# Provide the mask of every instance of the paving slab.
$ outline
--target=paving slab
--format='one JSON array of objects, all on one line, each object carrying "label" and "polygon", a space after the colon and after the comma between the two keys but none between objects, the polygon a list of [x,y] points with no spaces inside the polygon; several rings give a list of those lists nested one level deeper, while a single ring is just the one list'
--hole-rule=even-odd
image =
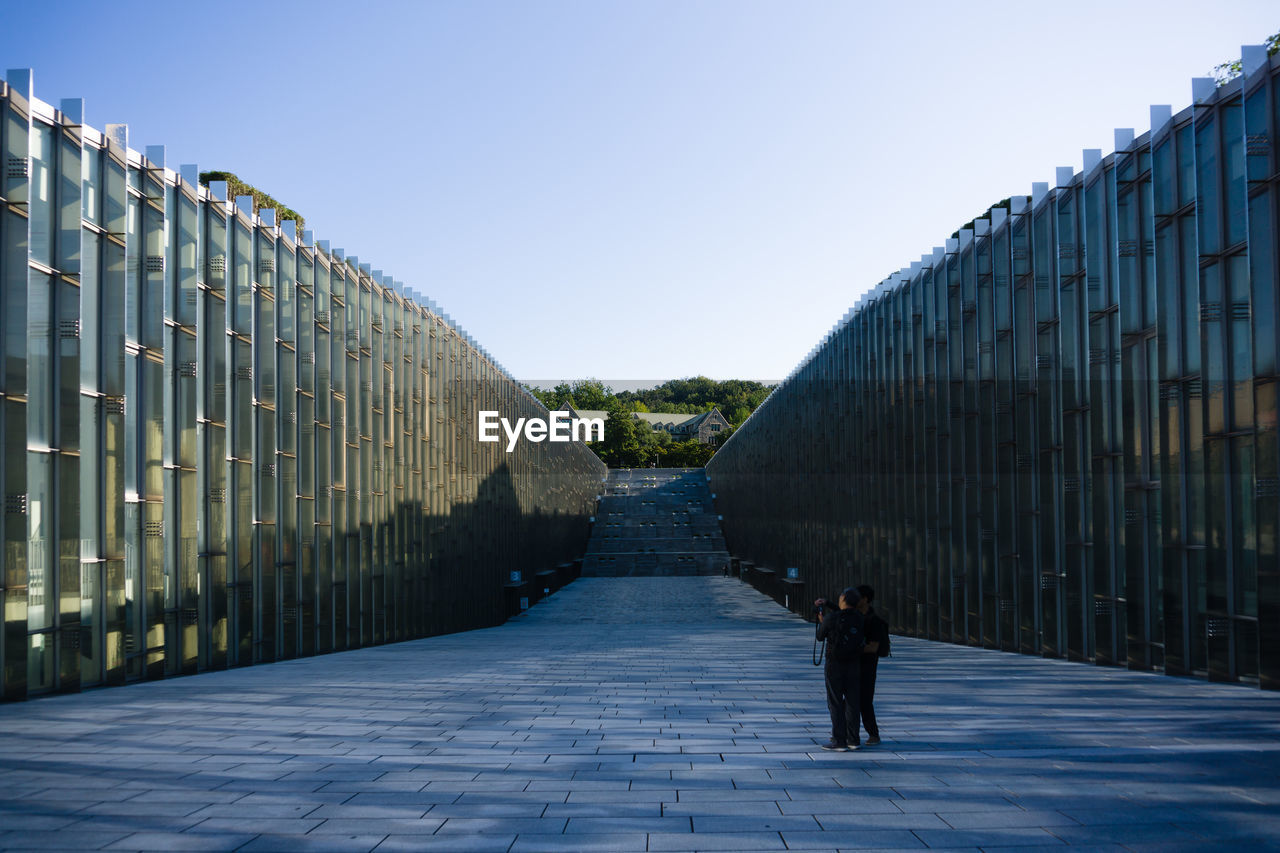
[{"label": "paving slab", "polygon": [[884,744],[843,754],[818,749],[829,733],[820,671],[809,664],[813,627],[737,580],[715,577],[582,578],[502,627],[324,656],[0,706],[0,849],[275,850],[620,851],[932,849],[1277,849],[1280,822],[1280,696],[1247,686],[1217,684],[895,637],[893,657],[881,662],[876,697]]}]

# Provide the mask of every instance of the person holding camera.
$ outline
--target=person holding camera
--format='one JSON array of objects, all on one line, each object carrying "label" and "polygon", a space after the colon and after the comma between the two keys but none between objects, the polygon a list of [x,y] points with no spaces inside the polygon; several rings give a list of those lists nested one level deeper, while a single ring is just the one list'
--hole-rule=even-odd
[{"label": "person holding camera", "polygon": [[832,730],[831,739],[821,748],[832,751],[845,751],[858,748],[860,737],[860,677],[861,660],[865,645],[864,618],[857,608],[860,596],[856,588],[848,587],[840,594],[836,608],[823,598],[815,602],[818,622],[817,639],[826,641],[826,664],[824,672],[828,708],[831,716]]},{"label": "person holding camera", "polygon": [[879,657],[888,655],[888,625],[870,606],[875,594],[871,586],[861,585],[856,588],[860,596],[856,609],[863,615],[866,642],[861,657],[859,676],[859,696],[861,721],[868,735],[866,744],[870,746],[880,744],[879,732],[873,705],[876,679]]}]

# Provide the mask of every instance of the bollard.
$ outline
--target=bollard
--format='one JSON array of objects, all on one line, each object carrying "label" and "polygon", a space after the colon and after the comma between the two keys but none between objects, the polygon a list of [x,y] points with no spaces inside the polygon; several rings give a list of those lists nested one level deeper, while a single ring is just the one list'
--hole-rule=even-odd
[{"label": "bollard", "polygon": [[522,572],[510,572],[510,581],[504,585],[504,607],[506,619],[512,618],[528,607],[529,583],[523,580]]},{"label": "bollard", "polygon": [[550,594],[550,589],[554,586],[556,573],[554,569],[541,570],[535,574],[531,600],[532,605],[538,603]]},{"label": "bollard", "polygon": [[759,591],[780,603],[776,581],[776,572],[772,569],[761,567],[757,567],[753,574],[753,584]]},{"label": "bollard", "polygon": [[782,590],[784,601],[784,606],[790,611],[803,616],[807,615],[805,608],[805,585],[804,581],[794,577],[778,578],[778,583]]}]

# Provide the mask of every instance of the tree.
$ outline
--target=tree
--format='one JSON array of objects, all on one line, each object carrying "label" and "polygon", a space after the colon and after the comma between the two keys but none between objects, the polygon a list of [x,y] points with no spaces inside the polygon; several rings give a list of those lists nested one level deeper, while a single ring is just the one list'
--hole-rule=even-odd
[{"label": "tree", "polygon": [[571,386],[571,404],[578,409],[603,410],[613,410],[616,406],[616,399],[611,388],[607,387],[600,380],[588,378],[574,381]]},{"label": "tree", "polygon": [[611,413],[606,423],[604,440],[590,445],[600,458],[611,468],[630,467],[640,467],[646,463],[652,454],[644,446],[652,443],[653,439],[648,435],[651,431],[646,423],[631,417],[629,413]]},{"label": "tree", "polygon": [[526,386],[531,393],[550,410],[564,410],[568,405],[578,409],[614,411],[619,407],[619,403],[611,388],[596,379],[583,379],[567,383],[563,382],[558,384],[551,390],[542,389]]},{"label": "tree", "polygon": [[651,389],[620,392],[617,396],[622,403],[642,403],[648,411],[696,414],[718,407],[731,423],[741,423],[770,393],[772,387],[750,380],[737,380],[715,381],[703,376],[671,380]]},{"label": "tree", "polygon": [[715,452],[715,447],[691,439],[685,441],[673,442],[664,454],[662,461],[663,467],[704,467]]},{"label": "tree", "polygon": [[[1217,86],[1221,87],[1241,76],[1243,72],[1242,59],[1237,59],[1232,61],[1220,64],[1214,67],[1210,73],[1216,80]],[[1280,52],[1280,31],[1266,38],[1263,44],[1266,48],[1268,57]]]}]

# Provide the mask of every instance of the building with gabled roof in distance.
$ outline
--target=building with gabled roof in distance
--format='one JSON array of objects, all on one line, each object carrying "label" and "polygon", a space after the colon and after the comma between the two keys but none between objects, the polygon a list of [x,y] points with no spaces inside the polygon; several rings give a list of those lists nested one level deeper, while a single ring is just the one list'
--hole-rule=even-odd
[{"label": "building with gabled roof in distance", "polygon": [[650,424],[653,429],[662,429],[668,432],[674,440],[682,440],[695,439],[701,443],[710,444],[716,436],[729,429],[729,423],[716,406],[709,411],[695,414],[647,412],[636,412],[633,416]]},{"label": "building with gabled roof in distance", "polygon": [[578,409],[571,405],[566,405],[564,410],[568,411],[571,418],[588,419],[599,419],[605,421],[609,419],[610,413],[606,410],[598,410]]},{"label": "building with gabled roof in distance", "polygon": [[[654,430],[663,430],[670,434],[673,440],[680,441],[694,439],[704,444],[710,444],[716,437],[729,429],[731,425],[716,406],[709,411],[700,413],[633,412],[631,416],[648,424]],[[607,421],[610,414],[604,410],[579,410],[570,405],[565,407],[572,418],[601,418]]]}]

